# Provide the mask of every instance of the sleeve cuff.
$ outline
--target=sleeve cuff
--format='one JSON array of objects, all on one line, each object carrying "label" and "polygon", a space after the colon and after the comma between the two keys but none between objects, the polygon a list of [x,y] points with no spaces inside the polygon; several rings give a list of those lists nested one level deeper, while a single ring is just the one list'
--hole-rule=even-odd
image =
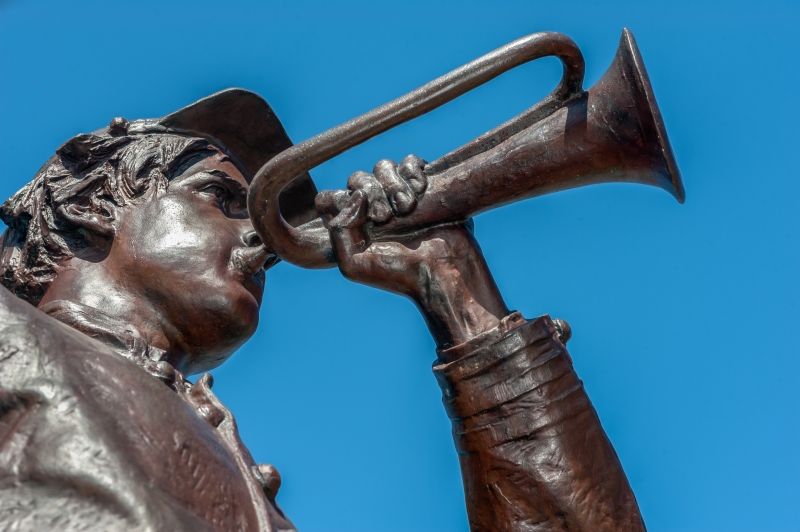
[{"label": "sleeve cuff", "polygon": [[466,355],[495,342],[510,331],[526,323],[525,319],[518,311],[514,311],[507,316],[503,318],[498,326],[477,336],[466,342],[446,349],[437,349],[438,363],[447,363],[456,361],[462,358]]},{"label": "sleeve cuff", "polygon": [[552,320],[547,315],[528,322],[515,312],[496,329],[466,343],[448,350],[454,359],[448,362],[439,361],[433,369],[443,393],[443,404],[454,425],[454,432],[459,450],[463,451],[475,445],[493,445],[519,437],[555,424],[586,409],[589,404],[581,383],[571,366],[571,360]]}]

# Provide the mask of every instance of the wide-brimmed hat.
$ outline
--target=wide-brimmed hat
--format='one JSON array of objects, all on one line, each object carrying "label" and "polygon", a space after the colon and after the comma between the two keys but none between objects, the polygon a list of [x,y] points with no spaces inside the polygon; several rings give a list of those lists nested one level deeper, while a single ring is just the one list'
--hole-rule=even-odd
[{"label": "wide-brimmed hat", "polygon": [[[268,103],[261,97],[253,92],[238,88],[231,88],[213,94],[161,118],[126,121],[124,126],[126,134],[171,133],[202,136],[234,155],[248,170],[246,178],[249,182],[260,168],[274,156],[293,145],[282,124]],[[286,187],[280,197],[280,208],[285,219],[295,227],[319,216],[313,204],[317,191],[310,176],[306,173]],[[114,121],[111,126],[103,129],[113,135]]]}]

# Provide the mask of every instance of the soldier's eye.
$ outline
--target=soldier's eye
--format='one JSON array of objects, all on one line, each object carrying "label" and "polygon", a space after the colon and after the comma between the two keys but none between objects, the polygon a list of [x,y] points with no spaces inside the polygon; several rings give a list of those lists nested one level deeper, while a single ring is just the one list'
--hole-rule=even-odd
[{"label": "soldier's eye", "polygon": [[224,198],[228,196],[228,191],[223,187],[219,185],[208,185],[201,189],[201,191],[213,195],[218,198]]},{"label": "soldier's eye", "polygon": [[219,203],[221,207],[225,207],[226,204],[230,198],[231,195],[228,189],[223,186],[216,184],[209,184],[200,189],[200,192],[207,194],[214,197]]},{"label": "soldier's eye", "polygon": [[215,183],[210,183],[200,187],[199,192],[208,196],[213,197],[219,208],[228,216],[236,218],[245,218],[248,216],[246,202],[245,198],[239,194],[232,192],[228,187]]}]

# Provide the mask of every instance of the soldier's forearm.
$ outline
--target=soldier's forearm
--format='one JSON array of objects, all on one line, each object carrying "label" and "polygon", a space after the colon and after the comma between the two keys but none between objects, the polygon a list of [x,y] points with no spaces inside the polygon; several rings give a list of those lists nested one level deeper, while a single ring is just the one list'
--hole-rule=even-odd
[{"label": "soldier's forearm", "polygon": [[497,327],[509,311],[502,297],[476,242],[472,238],[470,244],[475,247],[460,260],[440,261],[423,270],[418,284],[421,288],[418,296],[414,300],[421,312],[438,347],[444,349],[462,344]]},{"label": "soldier's forearm", "polygon": [[517,312],[504,319],[498,329],[469,344],[440,352],[442,363],[433,368],[444,394],[443,402],[453,423],[453,433],[461,464],[470,523],[473,531],[513,532],[529,530],[607,532],[643,532],[644,526],[636,502],[618,459],[604,431],[552,322],[547,316],[527,323]]}]

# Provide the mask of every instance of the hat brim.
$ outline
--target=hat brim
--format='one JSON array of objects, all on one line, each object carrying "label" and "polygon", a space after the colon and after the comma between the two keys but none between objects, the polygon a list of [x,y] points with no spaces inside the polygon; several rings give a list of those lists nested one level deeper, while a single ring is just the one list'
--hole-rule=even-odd
[{"label": "hat brim", "polygon": [[[158,120],[168,131],[187,134],[198,133],[221,145],[238,158],[248,171],[246,178],[249,182],[261,167],[274,156],[293,145],[283,126],[268,103],[261,97],[253,92],[238,88],[230,88],[211,95],[195,102]],[[314,204],[317,190],[311,176],[307,173],[295,180],[284,189],[280,197],[280,209],[285,219],[295,227],[318,217]]]}]

